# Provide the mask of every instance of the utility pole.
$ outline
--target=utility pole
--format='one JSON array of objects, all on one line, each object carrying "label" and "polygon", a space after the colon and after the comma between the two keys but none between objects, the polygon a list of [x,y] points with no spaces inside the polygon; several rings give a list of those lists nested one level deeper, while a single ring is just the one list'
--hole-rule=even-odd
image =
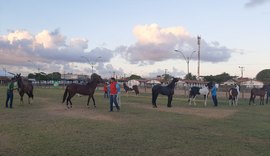
[{"label": "utility pole", "polygon": [[198,34],[197,38],[198,50],[198,72],[197,70],[198,80],[200,77],[200,42],[201,38]]}]

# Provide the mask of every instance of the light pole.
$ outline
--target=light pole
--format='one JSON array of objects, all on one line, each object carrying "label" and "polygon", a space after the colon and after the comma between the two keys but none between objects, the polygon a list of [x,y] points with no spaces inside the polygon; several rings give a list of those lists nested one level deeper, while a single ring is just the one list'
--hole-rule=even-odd
[{"label": "light pole", "polygon": [[[37,77],[39,84],[40,87],[40,78],[41,80],[40,75],[40,69],[33,61],[29,60],[27,61],[34,65],[35,68],[37,68],[38,72],[35,77],[35,80]],[[38,75],[37,76],[37,74],[38,74]]]},{"label": "light pole", "polygon": [[243,74],[244,68],[243,66],[239,66],[239,67],[241,70],[241,78],[243,78]]},{"label": "light pole", "polygon": [[86,56],[82,56],[80,57],[86,59],[88,63],[91,67],[92,71],[91,69],[91,73],[93,74],[93,70],[94,66],[97,62],[98,59],[103,58],[101,56],[97,57],[94,61],[91,62]]},{"label": "light pole", "polygon": [[5,73],[5,77],[6,77],[6,73],[7,71],[5,67],[3,69]]},{"label": "light pole", "polygon": [[175,52],[179,52],[183,57],[185,60],[187,64],[187,74],[189,74],[189,63],[192,57],[192,55],[197,51],[193,51],[190,55],[191,56],[187,57],[183,54],[183,52],[179,50],[175,50]]}]

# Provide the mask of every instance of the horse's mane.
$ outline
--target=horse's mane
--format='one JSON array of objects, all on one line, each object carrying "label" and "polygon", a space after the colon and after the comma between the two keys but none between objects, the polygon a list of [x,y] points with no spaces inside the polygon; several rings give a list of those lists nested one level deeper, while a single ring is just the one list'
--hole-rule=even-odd
[{"label": "horse's mane", "polygon": [[88,84],[93,84],[97,82],[95,81],[102,78],[98,75],[99,74],[94,73],[91,75],[91,79],[87,81],[89,82],[86,84],[90,85]]},{"label": "horse's mane", "polygon": [[175,83],[179,80],[177,78],[173,78],[173,80],[166,86],[170,88],[175,87]]}]

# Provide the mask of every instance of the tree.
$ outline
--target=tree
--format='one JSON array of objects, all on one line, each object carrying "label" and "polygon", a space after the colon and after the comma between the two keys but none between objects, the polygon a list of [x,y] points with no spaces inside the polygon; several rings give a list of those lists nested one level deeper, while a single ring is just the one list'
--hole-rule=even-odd
[{"label": "tree", "polygon": [[270,81],[270,69],[265,69],[261,71],[256,75],[256,79],[265,83],[269,83]]},{"label": "tree", "polygon": [[136,80],[141,79],[141,76],[140,76],[133,74],[129,77],[129,80],[135,79]]},{"label": "tree", "polygon": [[185,79],[190,80],[196,80],[196,76],[191,74],[192,73],[188,73],[185,77]]},{"label": "tree", "polygon": [[212,76],[214,75],[206,76],[204,77],[205,81],[211,82],[215,82],[220,83],[227,81],[233,78],[234,78],[234,76],[230,76],[228,73],[224,72],[224,73],[218,75]]},{"label": "tree", "polygon": [[61,80],[61,74],[58,72],[52,72],[54,73],[50,73],[46,76],[49,77],[46,79],[50,80],[57,81]]},{"label": "tree", "polygon": [[35,79],[36,78],[35,74],[31,73],[29,73],[28,76],[29,79]]}]

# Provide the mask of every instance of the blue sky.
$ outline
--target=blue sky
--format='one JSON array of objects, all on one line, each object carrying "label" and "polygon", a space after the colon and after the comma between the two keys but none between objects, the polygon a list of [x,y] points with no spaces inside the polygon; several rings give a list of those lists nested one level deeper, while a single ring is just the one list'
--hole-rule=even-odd
[{"label": "blue sky", "polygon": [[[145,1],[141,0],[133,1],[116,0],[110,1],[101,0],[97,1],[88,0],[66,1],[60,0],[56,1],[50,0],[43,1],[27,0],[22,1],[16,0],[0,0],[0,52],[1,56],[0,61],[1,69],[5,68],[9,71],[26,74],[30,72],[36,72],[38,68],[46,72],[58,71],[62,73],[71,72],[81,74],[90,72],[91,63],[95,63],[94,70],[104,76],[108,77],[114,72],[120,75],[138,74],[145,76],[153,76],[164,73],[165,69],[172,75],[183,77],[187,72],[187,65],[181,54],[173,52],[174,49],[179,49],[188,57],[192,51],[197,50],[196,38],[199,34],[202,38],[201,47],[201,75],[214,75],[226,72],[232,75],[240,76],[240,66],[244,66],[244,76],[255,77],[258,72],[269,67],[270,46],[269,42],[270,30],[270,0],[228,0],[218,1],[206,0],[202,1],[194,0],[169,0],[165,1],[157,0],[151,0]],[[190,65],[190,73],[197,75],[197,56],[193,55]],[[82,57],[87,57],[88,61]]]}]

